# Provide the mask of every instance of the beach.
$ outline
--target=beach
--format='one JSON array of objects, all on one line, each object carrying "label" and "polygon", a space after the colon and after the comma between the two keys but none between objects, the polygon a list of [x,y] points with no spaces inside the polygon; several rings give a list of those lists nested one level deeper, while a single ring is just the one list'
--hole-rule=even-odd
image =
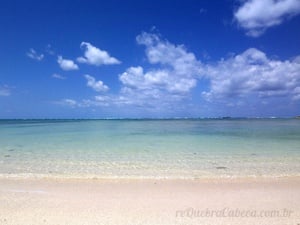
[{"label": "beach", "polygon": [[85,225],[137,225],[267,225],[298,225],[300,221],[300,138],[300,121],[293,119],[184,119],[180,120],[0,120],[0,225]]},{"label": "beach", "polygon": [[0,0],[0,26],[2,31],[0,41],[0,225],[300,225],[300,0],[165,0],[159,1],[133,0],[96,1],[72,0]]},{"label": "beach", "polygon": [[256,225],[298,225],[300,220],[300,177],[291,178],[225,179],[175,180],[151,179],[147,180],[131,179],[101,179],[0,179],[0,224],[15,225],[27,224],[36,225],[45,224],[80,225],[84,224],[107,225],[146,224],[179,225]]}]

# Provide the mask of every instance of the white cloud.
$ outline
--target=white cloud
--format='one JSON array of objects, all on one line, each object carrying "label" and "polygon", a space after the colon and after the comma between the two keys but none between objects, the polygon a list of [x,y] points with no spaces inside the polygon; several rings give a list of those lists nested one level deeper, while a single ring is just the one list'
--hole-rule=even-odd
[{"label": "white cloud", "polygon": [[268,58],[265,53],[254,48],[251,48],[240,54],[225,60],[221,60],[217,65],[207,65],[207,78],[210,79],[211,85],[209,91],[203,92],[203,96],[208,100],[224,98],[238,97],[245,98],[250,96],[263,98],[270,97],[287,97],[291,99],[298,99],[300,83],[300,62],[299,57],[291,60],[282,61]]},{"label": "white cloud", "polygon": [[2,96],[3,97],[7,97],[11,95],[11,89],[6,85],[2,85],[4,86],[0,86],[0,98]]},{"label": "white cloud", "polygon": [[109,90],[109,87],[104,84],[101,80],[97,81],[96,80],[95,78],[91,76],[86,74],[86,75],[83,76],[87,79],[87,86],[92,88],[93,89],[98,92],[104,92]]},{"label": "white cloud", "polygon": [[259,36],[264,33],[267,28],[275,26],[280,24],[291,17],[296,15],[300,13],[300,0],[246,0],[241,7],[237,9],[237,10],[234,14],[234,16],[240,26],[247,30],[247,35],[255,37]]},{"label": "white cloud", "polygon": [[132,67],[128,68],[125,72],[120,75],[119,78],[123,85],[134,89],[138,89],[140,91],[150,90],[165,91],[171,93],[185,94],[189,92],[193,88],[196,86],[197,81],[195,78],[185,77],[176,77],[176,75],[173,71],[161,69],[157,70],[152,70],[145,73],[144,72],[142,67],[138,66],[139,67]]},{"label": "white cloud", "polygon": [[147,90],[147,94],[151,90],[156,93],[163,92],[186,95],[197,85],[197,78],[200,74],[201,63],[196,58],[194,54],[187,51],[183,45],[174,45],[166,41],[161,40],[158,35],[146,33],[141,34],[136,37],[138,44],[145,45],[146,49],[146,55],[150,64],[158,64],[159,68],[146,71],[140,66],[127,68],[128,69],[118,77],[124,86],[142,91]]},{"label": "white cloud", "polygon": [[43,60],[44,56],[43,54],[38,54],[35,50],[31,48],[26,54],[29,58],[39,61]]},{"label": "white cloud", "polygon": [[52,78],[60,79],[63,80],[67,78],[59,74],[55,73],[53,75],[52,73]]},{"label": "white cloud", "polygon": [[[119,79],[122,85],[119,93],[114,95],[98,95],[91,99],[86,99],[81,101],[76,105],[79,107],[106,106],[115,107],[130,107],[130,109],[136,108],[138,110],[142,109],[147,111],[156,112],[165,111],[174,112],[178,110],[185,110],[184,105],[179,103],[189,98],[190,91],[197,85],[197,80],[201,74],[201,63],[198,61],[193,53],[187,51],[183,45],[175,45],[160,39],[158,35],[146,33],[143,33],[137,37],[138,44],[145,45],[145,50],[148,61],[153,67],[147,70],[140,66],[133,66],[126,69],[127,70],[119,75]],[[109,88],[104,85],[102,81],[96,81],[95,78],[89,75],[84,75],[88,82],[87,85],[98,91],[104,91]]]},{"label": "white cloud", "polygon": [[293,92],[294,96],[293,94],[293,100],[297,101],[300,100],[300,87],[296,87]]},{"label": "white cloud", "polygon": [[193,76],[199,74],[199,69],[201,65],[199,61],[198,61],[193,53],[187,51],[184,45],[177,45],[177,46],[166,41],[161,40],[157,35],[143,32],[142,34],[137,36],[136,40],[137,40],[138,44],[145,45],[146,49],[146,54],[148,59],[151,64],[159,64],[172,67],[174,71],[177,75],[186,76]]},{"label": "white cloud", "polygon": [[78,65],[74,63],[75,62],[69,59],[63,59],[62,56],[58,56],[58,60],[57,61],[59,65],[61,68],[62,69],[66,71],[74,70],[78,70],[79,69]]},{"label": "white cloud", "polygon": [[[121,87],[119,92],[114,94],[103,93],[88,99],[84,99],[76,102],[64,101],[73,107],[94,107],[101,106],[101,110],[107,110],[111,112],[125,111],[135,113],[150,113],[147,115],[159,115],[167,113],[174,116],[176,112],[181,112],[185,115],[190,112],[196,112],[208,110],[220,112],[224,108],[233,106],[243,108],[247,105],[249,110],[251,104],[253,110],[258,104],[262,107],[279,102],[285,102],[296,105],[300,103],[300,56],[289,60],[280,60],[269,57],[263,52],[255,48],[251,48],[239,54],[233,55],[218,62],[209,64],[202,64],[193,53],[188,51],[183,45],[175,45],[154,34],[143,33],[137,36],[137,43],[145,46],[145,53],[149,64],[147,68],[140,66],[131,66],[119,75]],[[99,92],[107,91],[108,87],[90,75],[85,75],[88,86]],[[206,82],[200,85],[198,90],[199,99],[191,98],[197,94],[191,91],[202,81]]]},{"label": "white cloud", "polygon": [[188,98],[191,91],[197,84],[197,80],[203,71],[201,70],[202,66],[200,61],[198,61],[193,53],[187,51],[183,45],[175,45],[165,40],[162,40],[157,34],[143,33],[137,36],[137,43],[146,47],[145,51],[148,61],[153,67],[147,70],[140,66],[135,66],[129,67],[126,71],[119,75],[119,79],[123,85],[119,96],[111,99],[116,105],[133,105],[159,111],[163,108],[165,110],[175,111],[175,108],[179,108],[178,103]]},{"label": "white cloud", "polygon": [[81,44],[81,48],[82,48],[85,50],[84,55],[84,57],[78,57],[77,60],[79,62],[97,66],[104,65],[120,64],[122,62],[117,59],[113,57],[110,56],[109,53],[96,47],[91,44],[86,42],[82,42]]},{"label": "white cloud", "polygon": [[78,102],[76,100],[70,99],[63,99],[60,101],[55,103],[58,104],[67,106],[74,107],[78,106]]}]

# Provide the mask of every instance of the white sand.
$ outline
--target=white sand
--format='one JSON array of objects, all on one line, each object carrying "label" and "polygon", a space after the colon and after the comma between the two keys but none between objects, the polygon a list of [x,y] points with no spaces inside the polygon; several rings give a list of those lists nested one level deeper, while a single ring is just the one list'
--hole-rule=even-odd
[{"label": "white sand", "polygon": [[[171,225],[217,225],[296,225],[300,223],[300,178],[281,178],[279,179],[221,179],[193,181],[188,180],[82,180],[26,179],[22,180],[12,179],[0,179],[0,224],[11,225],[41,225],[45,224],[58,225],[93,225],[116,225],[136,224]],[[244,215],[235,217],[228,217],[230,213],[236,210]],[[271,211],[282,215],[263,216]],[[253,217],[253,213],[257,213],[257,217]]]}]

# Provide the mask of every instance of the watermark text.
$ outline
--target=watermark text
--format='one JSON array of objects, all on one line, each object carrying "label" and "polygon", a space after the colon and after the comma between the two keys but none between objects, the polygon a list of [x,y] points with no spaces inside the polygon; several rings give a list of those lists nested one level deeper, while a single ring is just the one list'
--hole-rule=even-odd
[{"label": "watermark text", "polygon": [[177,210],[175,216],[178,217],[194,218],[205,217],[244,217],[248,218],[252,217],[257,218],[265,218],[286,217],[291,217],[293,211],[285,208],[277,210],[263,210],[245,209],[233,208],[225,207],[221,209],[208,209],[210,208],[202,209],[197,209],[190,207],[182,210]]}]

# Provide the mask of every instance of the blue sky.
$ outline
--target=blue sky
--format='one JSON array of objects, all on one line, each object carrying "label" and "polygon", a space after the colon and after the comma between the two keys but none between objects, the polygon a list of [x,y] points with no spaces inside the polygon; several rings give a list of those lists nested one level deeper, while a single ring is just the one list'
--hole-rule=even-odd
[{"label": "blue sky", "polygon": [[214,0],[198,0],[122,1],[118,0],[108,1],[84,0],[37,1],[5,0],[0,2],[0,25],[1,29],[0,42],[0,118],[66,118],[173,117],[208,117],[231,116],[262,117],[277,116],[282,117],[300,115],[300,0]]}]

